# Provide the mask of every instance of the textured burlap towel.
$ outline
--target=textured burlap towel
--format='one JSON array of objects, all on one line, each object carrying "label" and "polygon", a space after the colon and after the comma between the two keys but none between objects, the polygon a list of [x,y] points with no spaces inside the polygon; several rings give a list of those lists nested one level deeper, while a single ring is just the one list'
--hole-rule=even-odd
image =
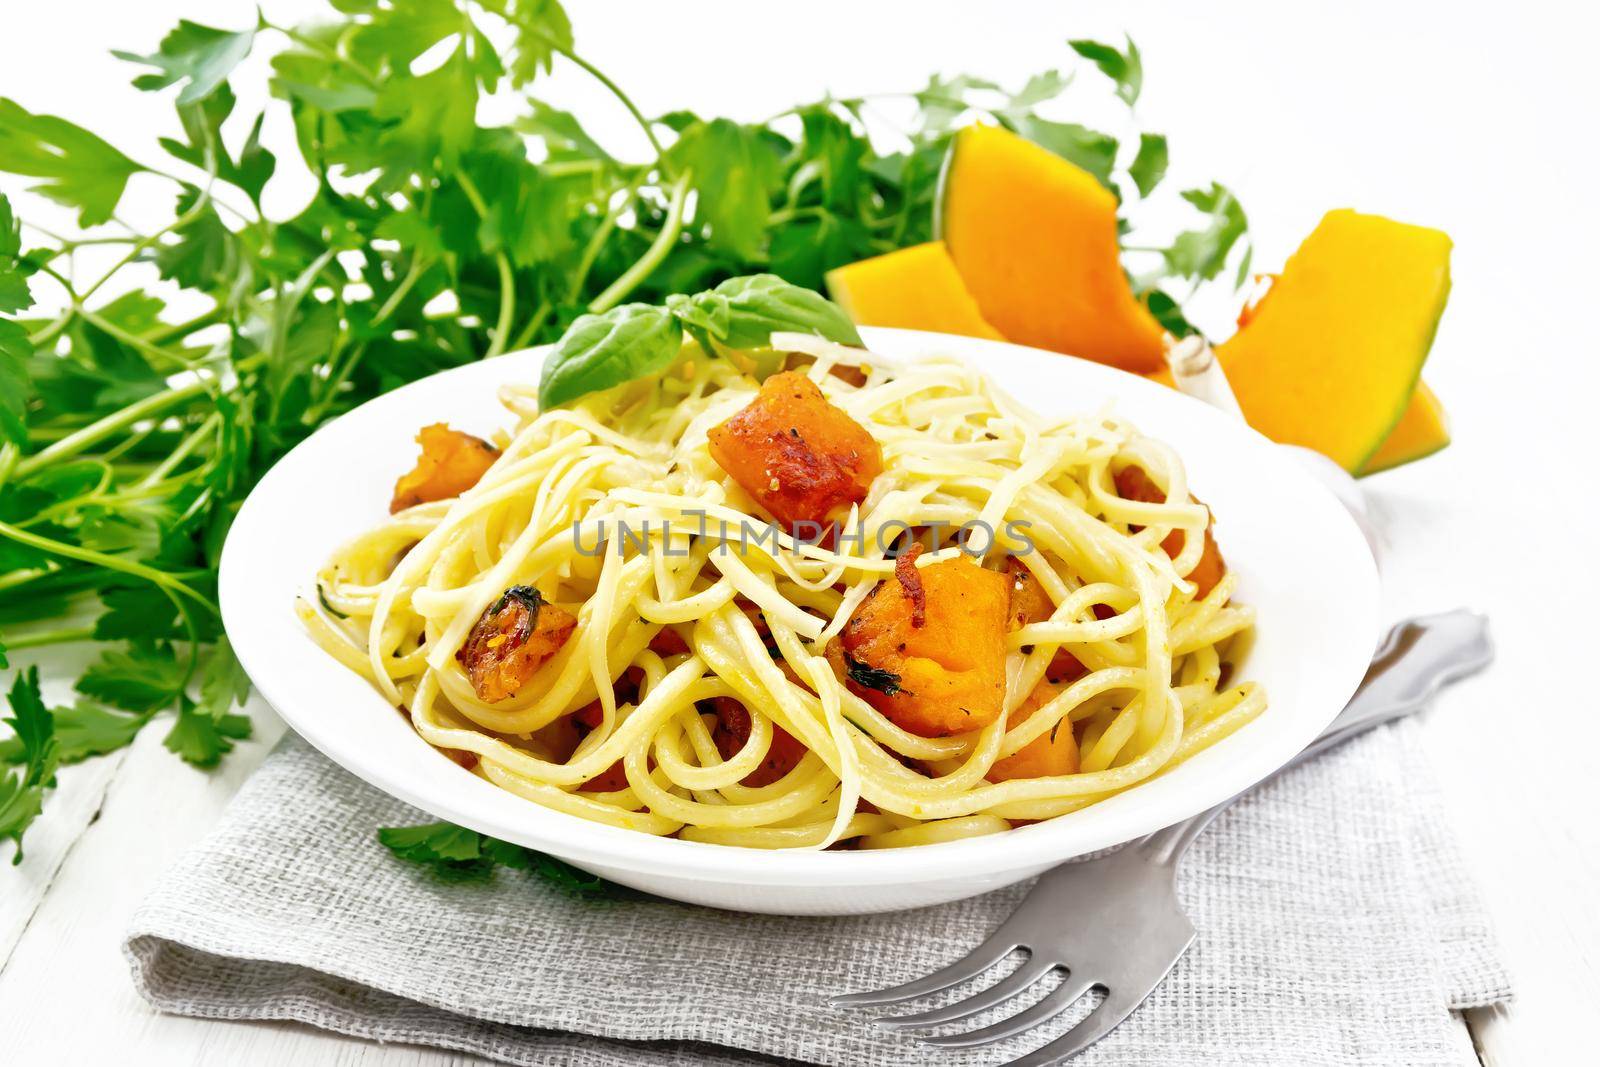
[{"label": "textured burlap towel", "polygon": [[[779,1060],[836,1065],[1001,1062],[1064,1030],[1087,1004],[1042,1032],[980,1054],[937,1053],[821,1005],[826,995],[902,982],[965,954],[1009,912],[1026,886],[947,906],[896,914],[832,919],[742,915],[649,900],[577,901],[526,873],[501,871],[489,880],[448,880],[394,858],[375,840],[374,828],[432,820],[361,783],[291,736],[246,785],[213,835],[166,875],[136,915],[125,948],[138,989],[160,1010],[208,1018],[293,1020],[370,1039],[464,1050],[515,1064],[750,1064]],[[1447,825],[1412,723],[1371,734],[1261,790],[1224,815],[1188,855],[1178,887],[1199,938],[1168,980],[1132,1018],[1077,1062],[1120,1065],[1459,1064],[1461,1045],[1450,1011],[1507,999],[1509,981]]]}]

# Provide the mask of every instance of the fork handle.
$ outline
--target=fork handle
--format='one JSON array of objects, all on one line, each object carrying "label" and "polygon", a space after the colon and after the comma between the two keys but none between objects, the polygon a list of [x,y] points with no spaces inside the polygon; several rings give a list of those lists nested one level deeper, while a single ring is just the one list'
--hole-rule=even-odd
[{"label": "fork handle", "polygon": [[[1377,726],[1411,715],[1425,706],[1444,685],[1482,669],[1492,661],[1493,649],[1485,616],[1463,609],[1410,619],[1395,626],[1381,644],[1363,680],[1348,705],[1311,744],[1257,786]],[[1174,864],[1212,821],[1242,796],[1242,792],[1212,808],[1152,834],[1138,842],[1138,847],[1154,851],[1157,861]]]}]

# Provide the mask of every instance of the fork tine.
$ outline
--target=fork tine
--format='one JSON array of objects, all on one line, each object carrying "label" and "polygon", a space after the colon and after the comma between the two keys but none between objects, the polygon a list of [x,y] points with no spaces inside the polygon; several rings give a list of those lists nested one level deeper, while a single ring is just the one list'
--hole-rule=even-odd
[{"label": "fork tine", "polygon": [[1066,981],[1039,1001],[1023,1011],[987,1026],[961,1033],[918,1038],[922,1043],[947,1048],[969,1048],[991,1044],[1031,1029],[1048,1021],[1067,1009],[1093,987],[1094,983],[1090,978],[1076,979],[1070,975]]},{"label": "fork tine", "polygon": [[1131,1014],[1143,1001],[1144,997],[1116,998],[1108,995],[1104,1002],[1069,1031],[1053,1041],[1008,1063],[1003,1067],[1052,1067],[1077,1055],[1108,1034]]},{"label": "fork tine", "polygon": [[976,976],[991,967],[1021,945],[1011,933],[1008,922],[967,955],[918,980],[884,989],[832,997],[828,1002],[835,1007],[851,1007],[881,1005],[914,999],[945,990]]},{"label": "fork tine", "polygon": [[875,1026],[895,1030],[939,1025],[973,1015],[1011,998],[1024,990],[1053,969],[1055,965],[1038,957],[1031,957],[1014,972],[995,984],[980,991],[968,998],[923,1013],[872,1020]]}]

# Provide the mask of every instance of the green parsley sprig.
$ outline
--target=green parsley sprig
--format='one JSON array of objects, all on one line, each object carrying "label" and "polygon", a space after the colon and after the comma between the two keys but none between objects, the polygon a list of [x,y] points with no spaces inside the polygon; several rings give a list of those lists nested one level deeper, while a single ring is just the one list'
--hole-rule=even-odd
[{"label": "green parsley sprig", "polygon": [[625,899],[639,895],[545,854],[445,822],[412,826],[379,828],[377,839],[398,858],[426,867],[443,878],[485,880],[493,876],[497,868],[528,872],[559,891],[578,900]]},{"label": "green parsley sprig", "polygon": [[[321,423],[380,393],[443,369],[559,338],[584,315],[639,330],[628,303],[672,307],[658,332],[686,331],[727,343],[743,302],[766,302],[763,314],[785,313],[771,293],[716,290],[731,278],[765,274],[814,290],[828,268],[930,239],[936,180],[953,131],[973,119],[1002,123],[1087,168],[1125,200],[1152,195],[1166,171],[1166,138],[1142,133],[1136,146],[1084,126],[1042,117],[1074,81],[1072,72],[1041,71],[1013,91],[974,77],[939,77],[899,99],[913,117],[887,139],[868,120],[881,98],[827,97],[757,123],[677,112],[652,117],[575,49],[570,21],[557,0],[334,0],[328,21],[222,29],[182,21],[150,54],[117,53],[143,68],[133,86],[171,98],[182,132],[133,157],[80,126],[0,98],[0,169],[77,214],[78,231],[64,235],[24,223],[0,194],[0,668],[10,652],[75,644],[99,648],[69,705],[46,708],[33,670],[12,680],[10,737],[0,742],[0,834],[18,839],[40,810],[58,764],[114,750],[155,719],[166,719],[165,745],[195,766],[213,766],[250,728],[236,709],[249,687],[220,630],[215,591],[219,549],[244,496],[267,468]],[[1158,269],[1134,277],[1165,323],[1188,329],[1164,282],[1215,278],[1243,240],[1244,215],[1225,188],[1184,193],[1207,222],[1155,251]],[[264,114],[241,115],[230,81],[247,55],[271,50],[270,98],[292,118],[297,160],[315,179],[315,196],[291,218],[270,217],[261,200],[281,161],[261,142]],[[537,85],[559,61],[596,78],[641,131],[649,156],[622,160],[600,145],[579,117],[540,100]],[[1132,106],[1143,80],[1137,51],[1075,40],[1071,47]],[[161,226],[136,228],[117,213],[133,178],[169,185],[173,210]],[[514,95],[520,112],[503,126],[479,125],[477,101],[493,91]],[[600,355],[616,369],[632,358],[608,341]],[[108,269],[82,270],[91,254],[110,255]],[[653,341],[639,352],[646,363],[665,349]],[[242,120],[243,140],[222,136]]]}]

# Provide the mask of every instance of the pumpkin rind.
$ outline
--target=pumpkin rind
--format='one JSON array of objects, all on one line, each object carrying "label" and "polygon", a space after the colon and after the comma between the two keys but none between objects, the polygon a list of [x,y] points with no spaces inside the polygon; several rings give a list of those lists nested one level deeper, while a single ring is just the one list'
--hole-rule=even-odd
[{"label": "pumpkin rind", "polygon": [[1433,454],[1451,443],[1447,415],[1441,402],[1424,381],[1419,381],[1402,418],[1361,470],[1360,475],[1372,474],[1397,467]]}]

